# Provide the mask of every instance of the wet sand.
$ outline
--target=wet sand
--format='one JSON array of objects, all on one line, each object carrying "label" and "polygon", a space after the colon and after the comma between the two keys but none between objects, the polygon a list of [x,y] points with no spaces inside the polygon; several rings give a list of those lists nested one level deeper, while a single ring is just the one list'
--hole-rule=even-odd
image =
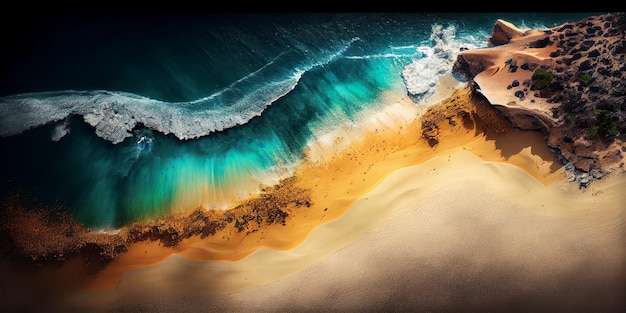
[{"label": "wet sand", "polygon": [[441,125],[440,143],[433,148],[420,138],[420,125],[415,120],[424,110],[401,97],[390,95],[393,106],[360,125],[347,126],[311,145],[305,162],[296,171],[297,185],[311,191],[312,205],[305,211],[291,212],[287,226],[277,225],[249,234],[240,234],[227,229],[210,238],[185,240],[174,249],[146,243],[133,246],[128,253],[105,269],[86,292],[71,293],[61,304],[62,308],[95,311],[151,312],[226,311],[378,311],[382,309],[400,311],[528,311],[611,311],[623,307],[625,199],[626,180],[623,175],[600,180],[584,191],[567,181],[567,175],[548,149],[540,133],[511,130],[505,133],[480,133],[478,125],[456,127]]}]

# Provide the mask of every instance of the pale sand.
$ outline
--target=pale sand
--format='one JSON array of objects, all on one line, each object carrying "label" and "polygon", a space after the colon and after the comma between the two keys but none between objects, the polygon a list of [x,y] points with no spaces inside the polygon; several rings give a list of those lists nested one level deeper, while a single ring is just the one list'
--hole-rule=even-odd
[{"label": "pale sand", "polygon": [[[68,299],[71,307],[106,311],[113,308],[125,311],[327,311],[378,310],[382,308],[401,310],[417,309],[434,311],[484,309],[524,305],[530,308],[612,308],[622,304],[624,287],[624,194],[626,180],[622,177],[605,179],[584,192],[564,182],[563,171],[555,162],[538,133],[512,131],[503,135],[476,136],[471,130],[451,129],[435,150],[419,141],[419,126],[392,112],[403,112],[404,99],[398,99],[398,105],[371,122],[382,127],[341,129],[335,138],[357,138],[358,142],[345,145],[343,151],[330,151],[322,145],[309,151],[312,165],[322,161],[322,166],[309,166],[296,171],[304,187],[311,187],[314,204],[306,214],[296,215],[286,228],[241,238],[233,235],[231,245],[192,241],[179,254],[167,257],[172,251],[155,246],[145,253],[163,252],[154,265],[128,272],[116,289],[76,294]],[[210,254],[221,261],[195,261],[209,258]]]},{"label": "pale sand", "polygon": [[[356,202],[348,213],[327,226],[337,229],[361,223],[365,216],[385,216],[384,222],[329,257],[288,278],[236,294],[207,300],[198,297],[186,300],[192,305],[209,304],[238,311],[282,311],[290,309],[315,311],[394,310],[470,311],[476,309],[501,311],[515,308],[583,311],[587,309],[604,310],[622,306],[624,287],[624,239],[625,213],[623,192],[626,182],[623,177],[605,182],[601,194],[573,192],[566,187],[555,185],[546,187],[515,167],[506,164],[486,162],[466,151],[456,150],[448,157],[440,156],[420,165],[396,171],[375,189]],[[313,245],[316,237],[326,236],[325,225],[314,231],[302,246]]]}]

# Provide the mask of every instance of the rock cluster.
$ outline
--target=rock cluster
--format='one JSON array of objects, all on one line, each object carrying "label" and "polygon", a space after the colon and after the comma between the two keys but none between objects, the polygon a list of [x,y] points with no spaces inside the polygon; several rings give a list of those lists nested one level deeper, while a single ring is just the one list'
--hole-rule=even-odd
[{"label": "rock cluster", "polygon": [[496,133],[505,133],[510,130],[511,124],[503,114],[497,110],[480,94],[467,85],[465,88],[458,89],[453,95],[439,104],[429,108],[420,119],[421,127],[421,137],[432,147],[438,144],[440,140],[441,128],[441,124],[447,124],[453,127],[462,127],[466,129],[472,129],[477,133],[488,131],[492,131]]},{"label": "rock cluster", "polygon": [[200,208],[193,211],[170,216],[161,219],[133,223],[114,232],[95,232],[79,223],[62,208],[51,208],[42,206],[18,192],[13,193],[1,202],[0,211],[0,262],[13,262],[26,266],[40,267],[46,265],[54,266],[73,258],[81,258],[88,273],[96,273],[107,264],[126,252],[132,244],[145,241],[158,241],[163,247],[176,247],[182,240],[196,236],[203,238],[216,235],[221,229],[232,228],[243,237],[258,231],[264,227],[276,224],[286,226],[293,210],[305,210],[311,206],[310,192],[296,186],[297,178],[293,176],[282,180],[279,184],[265,189],[259,195],[249,199],[228,210],[207,210]]}]

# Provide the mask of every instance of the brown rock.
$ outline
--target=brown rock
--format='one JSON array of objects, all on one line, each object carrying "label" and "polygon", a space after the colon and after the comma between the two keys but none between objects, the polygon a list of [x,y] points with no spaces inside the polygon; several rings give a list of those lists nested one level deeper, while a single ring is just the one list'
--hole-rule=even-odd
[{"label": "brown rock", "polygon": [[490,45],[497,46],[502,45],[510,42],[510,40],[516,37],[520,37],[524,35],[524,31],[521,30],[511,23],[498,18],[494,26],[493,33],[489,41]]}]

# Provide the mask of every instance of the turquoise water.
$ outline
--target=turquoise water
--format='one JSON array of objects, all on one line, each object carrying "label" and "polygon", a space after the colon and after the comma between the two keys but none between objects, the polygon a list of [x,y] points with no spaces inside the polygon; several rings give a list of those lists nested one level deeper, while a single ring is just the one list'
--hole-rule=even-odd
[{"label": "turquoise water", "polygon": [[[354,14],[148,15],[117,14],[66,18],[61,21],[50,17],[42,18],[40,26],[46,25],[45,31],[38,31],[36,24],[25,30],[13,44],[20,53],[4,59],[0,103],[2,162],[0,179],[3,194],[16,187],[48,204],[62,204],[86,225],[98,228],[116,228],[134,221],[158,217],[199,207],[221,209],[287,176],[301,159],[307,143],[343,124],[353,122],[362,112],[379,110],[388,104],[381,101],[381,95],[390,90],[403,91],[402,69],[413,62],[426,57],[419,51],[431,48],[429,38],[433,24],[455,25],[459,42],[484,46],[497,18],[532,27],[549,27],[591,15],[582,13],[556,14],[418,13]],[[117,143],[99,131],[119,127],[108,118],[119,118],[130,120],[129,133]],[[98,126],[85,122],[83,115],[100,118]]]}]

